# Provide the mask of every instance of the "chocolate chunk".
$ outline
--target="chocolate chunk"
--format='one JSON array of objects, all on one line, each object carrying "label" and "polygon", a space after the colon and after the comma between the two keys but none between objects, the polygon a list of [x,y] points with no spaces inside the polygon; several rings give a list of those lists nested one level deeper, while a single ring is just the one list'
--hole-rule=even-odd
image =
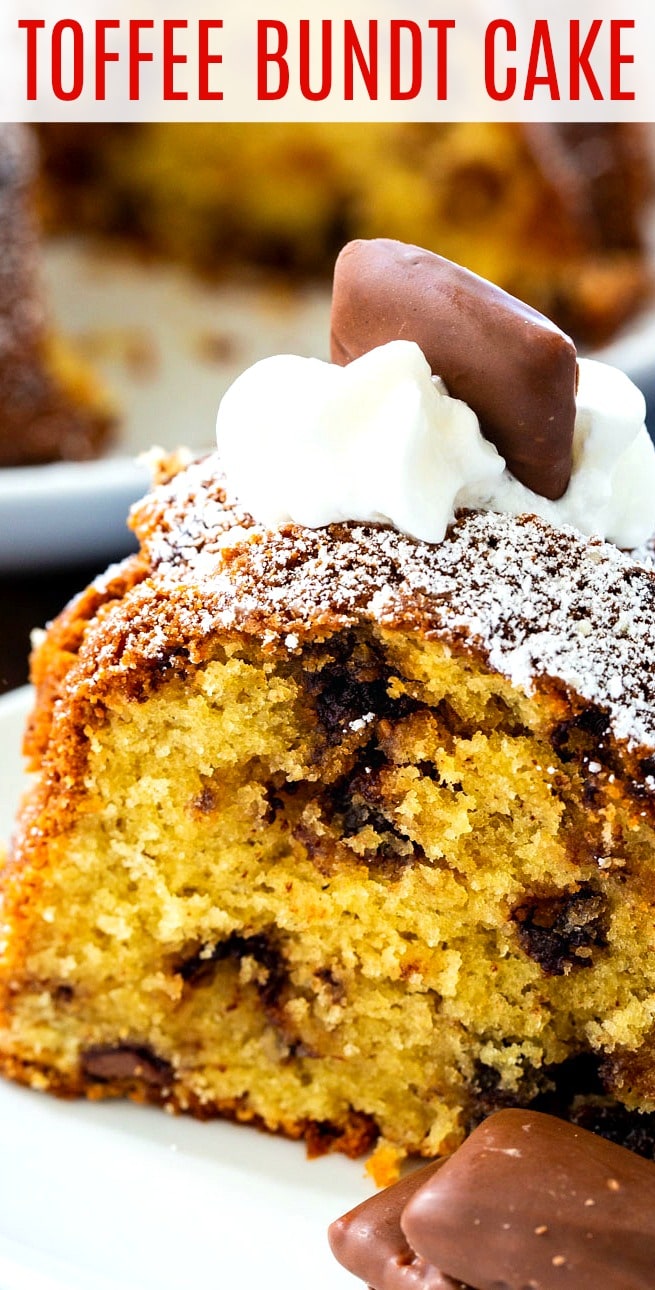
[{"label": "chocolate chunk", "polygon": [[569,1113],[569,1118],[575,1125],[599,1135],[651,1161],[655,1160],[655,1112],[641,1112],[629,1109],[621,1104],[600,1096],[593,1099],[577,1098]]},{"label": "chocolate chunk", "polygon": [[[372,1148],[379,1134],[379,1128],[374,1118],[366,1113],[349,1110],[345,1122],[339,1124],[323,1121],[307,1121],[304,1131],[304,1135],[308,1158],[313,1159],[338,1150],[352,1159],[356,1159]],[[309,1054],[305,1055],[315,1056],[318,1054]]]},{"label": "chocolate chunk", "polygon": [[517,1083],[510,1089],[503,1088],[498,1071],[479,1062],[474,1069],[468,1114],[465,1122],[469,1133],[492,1113],[510,1107],[521,1107],[553,1115],[593,1132],[650,1160],[655,1160],[655,1112],[646,1112],[628,1108],[611,1096],[613,1059],[590,1053],[582,1053],[558,1063],[535,1066],[526,1062]]},{"label": "chocolate chunk", "polygon": [[539,494],[555,500],[564,493],[571,475],[577,370],[575,346],[569,337],[541,314],[475,274],[427,250],[388,239],[350,242],[341,252],[335,265],[331,327],[332,361],[344,365],[377,346],[399,338],[418,342],[434,374],[441,375],[451,395],[466,402],[477,414],[483,434],[496,445],[515,477]]},{"label": "chocolate chunk", "polygon": [[377,836],[372,856],[365,852],[361,852],[361,858],[378,862],[388,861],[397,867],[413,863],[419,856],[424,858],[424,853],[416,847],[407,834],[395,826],[391,820],[380,810],[369,802],[366,794],[354,791],[343,815],[342,828],[344,839],[355,837],[364,829],[371,829]]},{"label": "chocolate chunk", "polygon": [[563,762],[593,758],[602,758],[610,729],[608,714],[594,705],[591,705],[576,716],[559,723],[554,729],[551,735],[551,743],[554,750]]},{"label": "chocolate chunk", "polygon": [[574,893],[555,897],[539,898],[526,902],[513,910],[512,917],[516,923],[521,947],[528,956],[539,964],[545,974],[553,976],[567,974],[575,968],[591,968],[594,963],[594,951],[607,945],[608,916],[606,896],[590,887]]},{"label": "chocolate chunk", "polygon": [[375,719],[404,717],[419,705],[410,696],[402,694],[394,698],[388,694],[391,675],[378,676],[374,675],[357,676],[352,665],[337,663],[328,663],[318,673],[307,672],[303,678],[305,686],[315,701],[317,717],[328,744],[333,745],[340,742],[353,722],[367,718],[371,713]]},{"label": "chocolate chunk", "polygon": [[524,1063],[521,1073],[514,1087],[510,1089],[503,1086],[499,1072],[494,1068],[486,1065],[480,1061],[475,1062],[470,1089],[468,1113],[465,1122],[468,1133],[482,1121],[493,1113],[509,1107],[528,1106],[541,1095],[543,1087],[548,1087],[548,1081],[543,1072],[543,1068],[537,1069],[529,1062]]},{"label": "chocolate chunk", "polygon": [[332,1223],[328,1235],[333,1254],[346,1269],[367,1283],[374,1290],[460,1290],[461,1284],[444,1275],[411,1250],[400,1227],[400,1217],[405,1205],[423,1183],[430,1179],[444,1161],[440,1161],[424,1167],[366,1201]]},{"label": "chocolate chunk", "polygon": [[305,682],[310,692],[314,694],[318,719],[329,743],[339,743],[347,729],[354,721],[364,719],[370,712],[377,716],[386,716],[391,705],[387,692],[387,682],[381,678],[362,680],[352,676],[338,665],[327,664],[319,674],[308,674]]},{"label": "chocolate chunk", "polygon": [[151,1049],[144,1045],[98,1045],[87,1048],[81,1055],[81,1065],[84,1076],[102,1082],[113,1082],[138,1081],[156,1087],[164,1087],[173,1083],[173,1071],[169,1063],[155,1054]]},{"label": "chocolate chunk", "polygon": [[564,1286],[581,1290],[651,1290],[655,1284],[655,1170],[653,1164],[595,1135],[545,1115],[508,1109],[491,1117],[409,1198],[400,1221],[409,1245],[422,1259],[481,1290],[560,1290]]}]

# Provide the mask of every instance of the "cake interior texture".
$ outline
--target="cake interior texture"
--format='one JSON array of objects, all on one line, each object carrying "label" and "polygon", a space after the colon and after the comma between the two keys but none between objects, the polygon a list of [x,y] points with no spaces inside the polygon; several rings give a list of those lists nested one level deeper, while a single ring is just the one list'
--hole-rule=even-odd
[{"label": "cake interior texture", "polygon": [[[607,545],[505,516],[461,515],[442,547],[428,548],[387,530],[348,525],[313,534],[291,528],[272,537],[229,507],[209,467],[194,467],[154,493],[136,515],[142,551],[87,590],[50,629],[33,662],[38,698],[26,745],[39,776],[21,814],[4,875],[0,964],[0,1061],[6,1073],[38,1088],[96,1097],[125,1094],[203,1116],[226,1115],[306,1139],[312,1152],[336,1147],[355,1155],[376,1142],[429,1157],[449,1149],[490,1109],[515,1103],[548,1107],[651,1154],[655,1146],[655,1077],[652,1054],[655,978],[653,766],[642,743],[615,737],[629,698],[637,731],[650,697],[654,574]],[[508,652],[541,648],[559,614],[569,621],[569,650],[587,662],[599,702],[547,674],[528,686],[498,667],[482,644],[485,598]],[[613,677],[621,673],[624,692],[612,718]],[[596,642],[602,620],[611,645]]]}]

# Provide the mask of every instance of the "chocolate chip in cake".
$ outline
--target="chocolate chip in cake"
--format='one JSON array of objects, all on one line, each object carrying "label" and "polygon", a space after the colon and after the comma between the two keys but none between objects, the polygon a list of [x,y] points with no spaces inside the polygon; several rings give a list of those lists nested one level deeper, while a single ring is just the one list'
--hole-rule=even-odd
[{"label": "chocolate chip in cake", "polygon": [[606,712],[594,705],[590,705],[575,717],[559,723],[551,733],[551,745],[562,762],[600,757],[609,735],[609,719]]},{"label": "chocolate chip in cake", "polygon": [[639,764],[640,773],[645,778],[655,778],[655,756],[650,756],[641,760]]},{"label": "chocolate chip in cake", "polygon": [[322,989],[329,993],[334,1003],[341,1003],[345,997],[346,991],[343,982],[338,978],[330,967],[321,967],[313,974],[318,984],[318,992]]},{"label": "chocolate chip in cake", "polygon": [[619,1145],[627,1148],[647,1159],[655,1160],[655,1112],[643,1112],[631,1110],[619,1103],[598,1097],[592,1100],[578,1099],[571,1109],[568,1118],[575,1124]]},{"label": "chocolate chip in cake", "polygon": [[206,783],[192,803],[192,809],[199,814],[204,815],[210,815],[216,808],[216,799],[215,794],[210,785]]},{"label": "chocolate chip in cake", "polygon": [[376,719],[393,716],[399,717],[408,714],[414,702],[406,695],[394,700],[388,693],[389,679],[358,680],[349,675],[348,671],[338,665],[329,664],[318,674],[316,687],[314,691],[317,715],[330,743],[338,743],[346,730],[352,727],[354,722],[367,719],[371,713]]},{"label": "chocolate chip in cake", "polygon": [[605,799],[604,793],[596,780],[592,778],[584,781],[582,785],[582,801],[585,807],[591,810],[597,810],[601,809],[604,803]]},{"label": "chocolate chip in cake", "polygon": [[607,946],[608,913],[605,895],[591,888],[584,888],[575,893],[552,897],[540,897],[517,906],[511,915],[516,924],[521,947],[528,956],[540,965],[545,974],[553,976],[568,974],[573,968],[592,967],[594,950]]},{"label": "chocolate chip in cake", "polygon": [[138,1081],[157,1088],[163,1088],[173,1083],[173,1071],[170,1064],[146,1045],[112,1044],[91,1046],[81,1054],[80,1063],[83,1075],[88,1079],[109,1083]]},{"label": "chocolate chip in cake", "polygon": [[395,866],[408,864],[424,854],[407,834],[400,829],[392,817],[393,803],[386,800],[380,782],[379,772],[387,761],[378,749],[368,747],[363,752],[350,775],[346,776],[324,794],[323,810],[339,835],[344,839],[354,838],[365,829],[371,829],[377,836],[377,841],[361,856],[368,863],[393,862]]},{"label": "chocolate chip in cake", "polygon": [[371,828],[378,836],[379,840],[370,856],[373,861],[381,860],[404,864],[414,860],[416,856],[416,848],[410,838],[400,830],[378,809],[370,804],[362,797],[356,794],[351,799],[343,818],[343,836],[346,838],[355,836],[365,828]]},{"label": "chocolate chip in cake", "polygon": [[562,1118],[569,1118],[573,1103],[577,1097],[592,1098],[603,1095],[605,1091],[601,1075],[601,1063],[596,1053],[581,1052],[559,1063],[550,1064],[542,1069],[545,1090],[536,1107],[546,1112],[558,1115]]},{"label": "chocolate chip in cake", "polygon": [[391,665],[377,645],[356,639],[353,633],[346,631],[333,636],[323,648],[324,662],[317,669],[307,668],[302,675],[302,682],[314,700],[319,721],[329,745],[339,743],[346,733],[353,730],[354,723],[376,721],[384,718],[399,719],[419,706],[411,696],[404,694],[394,696],[389,693],[390,683],[395,679]]},{"label": "chocolate chip in cake", "polygon": [[212,946],[206,946],[181,962],[176,970],[185,982],[195,987],[208,984],[213,974],[214,967],[219,963],[232,960],[238,963],[245,958],[252,958],[265,970],[266,980],[256,982],[258,991],[265,1005],[271,1006],[285,983],[287,975],[283,957],[266,935],[258,934],[246,937],[234,932],[224,940]]},{"label": "chocolate chip in cake", "polygon": [[470,1088],[470,1103],[466,1126],[469,1132],[490,1114],[509,1107],[528,1106],[536,1102],[548,1084],[548,1079],[545,1071],[526,1063],[518,1084],[509,1089],[503,1087],[500,1073],[497,1069],[478,1060],[475,1066]]},{"label": "chocolate chip in cake", "polygon": [[271,781],[263,788],[263,807],[264,811],[262,819],[265,824],[271,824],[280,816],[284,819],[290,800],[296,797],[306,786],[303,781],[291,781],[281,774],[272,776]]}]

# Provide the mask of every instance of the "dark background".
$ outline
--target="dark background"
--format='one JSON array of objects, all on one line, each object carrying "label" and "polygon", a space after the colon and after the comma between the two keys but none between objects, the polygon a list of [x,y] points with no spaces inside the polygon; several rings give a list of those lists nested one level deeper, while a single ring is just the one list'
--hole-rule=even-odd
[{"label": "dark background", "polygon": [[68,600],[96,576],[102,570],[84,565],[61,570],[50,570],[40,573],[0,578],[0,694],[24,683],[28,680],[28,661],[30,631],[36,626],[42,627],[55,616]]}]

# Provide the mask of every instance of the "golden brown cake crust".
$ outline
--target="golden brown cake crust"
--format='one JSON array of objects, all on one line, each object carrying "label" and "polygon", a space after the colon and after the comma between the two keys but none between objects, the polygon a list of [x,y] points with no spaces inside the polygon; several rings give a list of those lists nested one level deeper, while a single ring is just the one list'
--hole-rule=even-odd
[{"label": "golden brown cake crust", "polygon": [[[652,568],[598,538],[586,538],[568,525],[557,530],[534,516],[513,517],[491,512],[461,512],[441,544],[425,544],[387,527],[351,523],[310,531],[289,524],[270,534],[225,495],[218,458],[214,455],[178,474],[168,485],[153,492],[134,510],[132,523],[150,567],[153,585],[174,598],[191,592],[198,608],[191,624],[177,623],[178,642],[199,643],[215,622],[223,629],[287,636],[295,631],[317,637],[367,619],[386,625],[443,635],[484,654],[492,667],[527,688],[548,680],[605,709],[614,736],[634,749],[655,747],[653,610],[655,606],[655,575]],[[145,661],[153,648],[153,634],[140,642]],[[171,643],[155,638],[156,650]]]}]

